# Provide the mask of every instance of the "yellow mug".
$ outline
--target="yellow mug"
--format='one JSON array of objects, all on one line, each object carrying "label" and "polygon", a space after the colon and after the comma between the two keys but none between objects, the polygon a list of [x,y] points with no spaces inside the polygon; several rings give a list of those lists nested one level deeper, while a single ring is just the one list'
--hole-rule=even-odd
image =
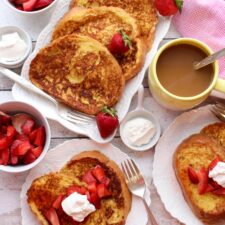
[{"label": "yellow mug", "polygon": [[213,64],[213,70],[214,72],[212,81],[208,88],[201,93],[197,95],[189,97],[185,97],[177,96],[171,93],[162,86],[157,76],[156,67],[158,59],[162,52],[166,49],[172,46],[182,44],[186,44],[198,47],[208,55],[214,54],[213,52],[207,45],[200,41],[195,39],[189,38],[180,38],[171,41],[162,46],[158,51],[154,57],[149,70],[148,77],[149,83],[149,87],[153,96],[160,104],[169,109],[174,110],[184,110],[192,108],[203,102],[210,94],[213,89],[225,93],[225,80],[218,78],[219,72],[219,68],[217,60]]}]

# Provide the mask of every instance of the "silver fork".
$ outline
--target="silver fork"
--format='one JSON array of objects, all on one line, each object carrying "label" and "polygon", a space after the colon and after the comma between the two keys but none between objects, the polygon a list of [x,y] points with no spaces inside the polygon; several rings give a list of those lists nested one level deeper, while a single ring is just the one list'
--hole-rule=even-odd
[{"label": "silver fork", "polygon": [[225,104],[221,103],[217,102],[219,103],[216,103],[216,104],[212,106],[211,111],[218,119],[224,122],[225,122]]},{"label": "silver fork", "polygon": [[132,159],[128,160],[127,160],[121,163],[122,170],[125,176],[126,182],[131,192],[135,195],[141,198],[142,198],[148,213],[148,216],[150,220],[152,225],[158,225],[158,224],[146,201],[144,197],[144,196],[146,189],[146,185],[143,177],[140,171]]},{"label": "silver fork", "polygon": [[92,116],[88,116],[79,112],[73,111],[69,109],[65,109],[64,107],[60,107],[60,103],[50,96],[34,85],[29,81],[22,77],[12,71],[0,66],[0,73],[1,73],[8,78],[12,80],[16,83],[33,92],[51,101],[56,107],[58,115],[66,120],[76,124],[84,125],[89,127],[92,126],[92,122],[94,121],[94,117]]}]

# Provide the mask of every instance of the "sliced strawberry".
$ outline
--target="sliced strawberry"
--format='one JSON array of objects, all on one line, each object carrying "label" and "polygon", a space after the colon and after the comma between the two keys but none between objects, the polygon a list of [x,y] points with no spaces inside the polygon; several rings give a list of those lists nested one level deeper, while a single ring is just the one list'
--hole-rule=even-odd
[{"label": "sliced strawberry", "polygon": [[101,183],[101,184],[98,185],[97,188],[98,197],[101,198],[102,198],[106,197],[111,196],[111,192],[107,189],[106,185]]},{"label": "sliced strawberry", "polygon": [[26,141],[30,140],[29,139],[28,136],[27,136],[23,134],[18,134],[16,137],[17,140]]},{"label": "sliced strawberry", "polygon": [[90,192],[87,190],[86,189],[85,195],[86,195],[89,202],[90,202]]},{"label": "sliced strawberry", "polygon": [[198,184],[198,191],[200,195],[201,195],[205,193],[208,186],[208,173],[205,168],[202,167],[199,171],[198,174],[199,183]]},{"label": "sliced strawberry", "polygon": [[34,9],[38,9],[46,7],[51,4],[54,0],[38,0],[34,7]]},{"label": "sliced strawberry", "polygon": [[218,157],[216,158],[209,164],[208,169],[209,171],[213,169],[217,164],[220,160]]},{"label": "sliced strawberry", "polygon": [[107,187],[108,187],[110,183],[110,179],[108,177],[104,177],[101,181],[101,183],[105,184]]},{"label": "sliced strawberry", "polygon": [[21,129],[23,134],[28,135],[31,133],[34,128],[35,124],[34,120],[30,119],[27,119],[23,125],[22,125]]},{"label": "sliced strawberry", "polygon": [[86,182],[88,184],[94,182],[96,182],[96,180],[94,176],[93,177],[92,173],[90,169],[89,171],[85,173],[82,179],[82,181]]},{"label": "sliced strawberry", "polygon": [[209,184],[215,188],[213,189],[218,189],[222,187],[221,185],[220,185],[215,181],[211,179],[210,178]]},{"label": "sliced strawberry", "polygon": [[211,192],[215,190],[215,188],[210,184],[208,184],[208,185],[205,192]]},{"label": "sliced strawberry", "polygon": [[38,0],[30,0],[28,1],[23,3],[23,10],[26,11],[32,11],[33,10],[35,5],[37,1]]},{"label": "sliced strawberry", "polygon": [[14,140],[12,143],[11,147],[10,148],[11,152],[14,152],[16,148],[24,142],[25,141],[18,140]]},{"label": "sliced strawberry", "polygon": [[188,175],[190,180],[193,184],[197,184],[199,181],[197,173],[190,165],[188,168]]},{"label": "sliced strawberry", "polygon": [[36,160],[36,156],[35,158],[34,154],[30,151],[24,156],[23,161],[24,164],[28,164],[32,163]]},{"label": "sliced strawberry", "polygon": [[9,161],[9,154],[10,156],[9,149],[7,148],[3,150],[2,150],[1,154],[2,164],[4,165],[8,165]]},{"label": "sliced strawberry", "polygon": [[45,130],[44,126],[39,127],[38,129],[36,129],[29,134],[31,135],[29,135],[31,143],[37,146],[44,146],[45,140]]},{"label": "sliced strawberry", "polygon": [[19,164],[18,163],[19,160],[17,156],[12,156],[11,154],[10,163],[13,165]]},{"label": "sliced strawberry", "polygon": [[213,191],[211,192],[217,195],[225,195],[225,188],[221,187],[220,188]]},{"label": "sliced strawberry", "polygon": [[7,131],[6,135],[9,141],[12,141],[17,134],[17,133],[16,129],[12,126],[7,126],[7,130],[6,133]]},{"label": "sliced strawberry", "polygon": [[[29,141],[21,141],[20,145],[19,143],[18,146],[17,147],[12,149],[12,146],[11,149],[12,155],[17,156],[22,156],[26,154],[31,148],[32,147]],[[19,142],[19,140],[15,140],[17,141]],[[14,145],[14,142],[13,143]]]},{"label": "sliced strawberry", "polygon": [[77,186],[78,185],[74,185],[70,186],[67,190],[67,196],[68,196],[73,193],[76,192],[80,194],[85,195],[85,194],[87,190],[86,188]]},{"label": "sliced strawberry", "polygon": [[92,170],[92,173],[96,179],[100,182],[106,177],[105,173],[102,167],[98,165]]},{"label": "sliced strawberry", "polygon": [[59,195],[53,203],[52,207],[53,205],[53,208],[58,209],[61,207],[61,204],[65,196],[63,195]]},{"label": "sliced strawberry", "polygon": [[10,142],[7,137],[1,137],[0,140],[0,150],[2,150],[8,148],[8,147],[10,144]]},{"label": "sliced strawberry", "polygon": [[14,0],[14,3],[17,4],[22,4],[29,1],[30,0]]},{"label": "sliced strawberry", "polygon": [[52,225],[60,225],[59,219],[55,209],[53,207],[49,209],[45,214],[45,216],[47,219],[51,224]]},{"label": "sliced strawberry", "polygon": [[31,151],[36,158],[38,158],[41,154],[43,150],[43,147],[41,146],[37,146],[39,147],[31,148],[30,152]]},{"label": "sliced strawberry", "polygon": [[91,182],[93,183],[88,183],[87,189],[88,187],[89,192],[94,193],[98,192],[97,191],[97,183],[95,182]]},{"label": "sliced strawberry", "polygon": [[0,125],[7,125],[11,123],[11,117],[3,112],[1,110],[0,113]]},{"label": "sliced strawberry", "polygon": [[100,207],[100,200],[97,193],[90,193],[90,201],[98,210]]}]

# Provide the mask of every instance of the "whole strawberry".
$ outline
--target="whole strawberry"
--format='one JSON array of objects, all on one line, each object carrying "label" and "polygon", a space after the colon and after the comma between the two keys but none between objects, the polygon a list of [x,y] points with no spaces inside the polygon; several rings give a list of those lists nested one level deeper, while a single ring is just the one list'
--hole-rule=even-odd
[{"label": "whole strawberry", "polygon": [[175,15],[178,11],[179,10],[181,12],[183,5],[183,0],[156,0],[155,3],[157,9],[162,16],[168,16]]},{"label": "whole strawberry", "polygon": [[128,51],[131,47],[132,43],[130,38],[129,37],[125,32],[126,31],[121,30],[113,36],[108,48],[112,54],[123,54]]},{"label": "whole strawberry", "polygon": [[116,110],[112,108],[110,109],[109,109],[106,107],[104,107],[100,113],[96,116],[96,120],[99,131],[102,138],[106,138],[112,134],[115,131],[119,124],[118,118],[116,114]]}]

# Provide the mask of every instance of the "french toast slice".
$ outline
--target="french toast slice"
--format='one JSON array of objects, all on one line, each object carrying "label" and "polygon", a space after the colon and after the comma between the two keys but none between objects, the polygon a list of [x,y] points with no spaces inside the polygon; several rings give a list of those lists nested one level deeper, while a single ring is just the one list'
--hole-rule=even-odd
[{"label": "french toast slice", "polygon": [[206,135],[212,138],[217,141],[218,141],[219,144],[225,148],[225,123],[220,122],[216,122],[218,123],[211,124],[205,127],[201,130],[201,133]]},{"label": "french toast slice", "polygon": [[[86,151],[72,158],[59,172],[46,175],[34,180],[30,188],[27,193],[28,198],[28,202],[33,212],[38,218],[42,225],[50,225],[45,217],[45,211],[49,209],[58,195],[65,194],[67,188],[72,185],[85,186],[86,184],[82,180],[83,175],[88,171],[97,165],[102,167],[105,173],[110,179],[109,189],[113,195],[109,197],[101,200],[101,207],[92,213],[82,222],[76,224],[85,225],[124,225],[130,210],[132,201],[131,195],[125,182],[124,176],[117,165],[100,152],[96,151]],[[74,221],[62,211],[59,215],[60,225],[73,225]]]},{"label": "french toast slice", "polygon": [[76,7],[71,9],[60,21],[56,26],[53,32],[52,36],[52,40],[55,40],[60,37],[71,34],[86,35],[91,37],[95,39],[101,43],[108,48],[110,44],[112,38],[118,31],[122,30],[128,35],[132,43],[132,47],[124,54],[120,55],[116,54],[114,55],[118,62],[121,68],[126,80],[128,80],[135,76],[139,72],[143,65],[146,51],[143,40],[140,37],[140,28],[135,19],[122,9],[115,7],[106,7],[97,7],[92,9],[80,8]]},{"label": "french toast slice", "polygon": [[123,9],[128,13],[132,15],[138,22],[141,28],[141,34],[144,39],[144,42],[148,50],[149,49],[150,49],[153,42],[155,31],[156,26],[158,19],[155,5],[154,0],[71,0],[71,7],[75,7],[74,6],[90,8],[102,6],[113,7],[118,7]]},{"label": "french toast slice", "polygon": [[176,176],[178,180],[186,200],[195,214],[202,220],[206,222],[210,222],[225,216],[225,195],[217,195],[211,192],[207,192],[200,195],[198,191],[198,186],[190,181],[188,174],[188,166],[192,167],[195,171],[199,171],[202,167],[207,168],[212,161],[218,156],[223,162],[225,159],[225,152],[222,146],[212,139],[202,134],[194,134],[183,141],[178,147],[175,152],[173,160],[173,164]]},{"label": "french toast slice", "polygon": [[30,65],[29,76],[32,83],[65,104],[76,110],[87,114],[94,115],[101,111],[104,106],[113,107],[118,101],[122,93],[125,83],[125,79],[118,63],[105,46],[88,36],[76,35],[68,35],[54,41],[42,49],[39,52],[32,61]]}]

